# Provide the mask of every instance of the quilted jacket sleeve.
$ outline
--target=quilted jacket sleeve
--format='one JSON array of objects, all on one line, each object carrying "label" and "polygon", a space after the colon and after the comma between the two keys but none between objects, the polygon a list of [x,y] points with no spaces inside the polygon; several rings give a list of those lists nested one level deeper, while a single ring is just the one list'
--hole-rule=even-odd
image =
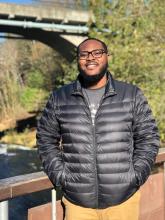
[{"label": "quilted jacket sleeve", "polygon": [[60,133],[60,129],[56,114],[57,114],[56,104],[54,100],[54,95],[52,94],[49,99],[40,119],[38,123],[37,132],[37,137],[36,135],[37,140],[38,152],[43,165],[44,169],[54,186],[61,186],[61,177],[63,169],[62,151],[60,148],[60,137],[61,137]]},{"label": "quilted jacket sleeve", "polygon": [[151,171],[152,166],[155,160],[156,156],[158,152],[159,144],[159,138],[158,129],[156,125],[156,123],[152,115],[152,113],[146,99],[142,93],[140,89],[137,88],[135,105],[134,114],[133,134],[134,136],[134,150],[133,159],[136,176],[138,180],[138,185],[142,185],[147,179]]}]

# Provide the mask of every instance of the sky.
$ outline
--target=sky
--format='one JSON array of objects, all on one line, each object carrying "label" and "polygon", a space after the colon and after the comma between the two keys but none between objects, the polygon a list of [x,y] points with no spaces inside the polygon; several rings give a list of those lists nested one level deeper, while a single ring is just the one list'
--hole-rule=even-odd
[{"label": "sky", "polygon": [[[24,4],[29,4],[33,2],[33,0],[0,0],[0,3],[11,3]],[[0,43],[3,43],[4,42],[3,33],[0,33]]]},{"label": "sky", "polygon": [[32,3],[32,0],[0,0],[0,3],[11,3],[24,4]]}]

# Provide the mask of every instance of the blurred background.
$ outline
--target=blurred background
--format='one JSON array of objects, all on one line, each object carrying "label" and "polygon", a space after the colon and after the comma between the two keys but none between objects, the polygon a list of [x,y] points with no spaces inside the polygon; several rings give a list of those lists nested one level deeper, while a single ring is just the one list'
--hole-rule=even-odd
[{"label": "blurred background", "polygon": [[[36,124],[42,110],[51,91],[75,79],[77,75],[76,53],[76,45],[88,36],[98,38],[102,40],[107,44],[110,55],[109,68],[110,71],[116,79],[128,82],[135,84],[141,88],[148,99],[159,128],[161,139],[161,147],[165,146],[165,22],[165,0],[101,0],[81,1],[65,0],[61,1],[49,0],[1,0],[0,19],[0,179],[21,174],[42,170],[36,151]],[[16,20],[14,16],[5,14],[1,9],[4,4],[15,7],[17,5],[27,7],[37,8],[42,11],[44,9],[49,12],[53,8],[58,9],[55,11],[63,13],[63,10],[67,10],[71,16],[73,11],[77,11],[73,19],[66,18],[62,21],[52,17],[44,20],[38,19],[36,24],[57,24],[62,25],[54,31],[45,27],[43,33],[39,28],[34,31],[25,27],[21,28],[26,32],[16,30],[10,25]],[[80,37],[78,41],[72,42],[66,46],[63,40],[60,41],[62,34]],[[68,33],[71,27],[82,28],[75,33]],[[13,220],[19,220],[19,217],[13,212],[10,217]],[[32,16],[26,19],[34,24],[37,20]],[[81,20],[81,13],[85,13],[84,17],[88,14],[87,21]],[[25,17],[17,16],[17,21],[25,22]],[[28,198],[31,207],[35,199]],[[12,210],[16,209],[14,202],[11,204]],[[4,20],[9,20],[7,25],[2,24]],[[44,193],[45,201],[49,201],[50,197],[46,198]],[[20,214],[20,219],[26,219],[21,216],[25,215]],[[63,30],[59,30],[62,26]]]}]

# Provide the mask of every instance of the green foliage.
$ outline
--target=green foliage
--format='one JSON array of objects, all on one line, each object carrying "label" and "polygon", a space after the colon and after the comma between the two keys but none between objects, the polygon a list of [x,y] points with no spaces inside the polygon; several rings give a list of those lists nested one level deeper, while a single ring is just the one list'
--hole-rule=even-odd
[{"label": "green foliage", "polygon": [[33,71],[28,73],[27,80],[27,86],[33,88],[39,88],[37,89],[42,88],[44,87],[44,78],[43,74],[38,70],[36,69]]},{"label": "green foliage", "polygon": [[63,72],[62,72],[58,74],[57,73],[56,80],[56,86],[57,84],[56,88],[60,87],[65,84],[67,84],[73,81],[77,78],[78,72],[77,67],[77,63],[76,58],[71,64],[68,63],[64,63],[62,64]]},{"label": "green foliage", "polygon": [[[165,0],[135,0],[131,1],[123,0],[94,0],[89,1],[90,7],[95,15],[95,23],[89,22],[90,31],[89,36],[98,38],[104,41],[108,46],[110,57],[109,68],[116,79],[133,83],[141,87],[148,99],[158,124],[161,136],[161,140],[165,142],[165,53],[165,27],[164,23],[165,19]],[[13,114],[22,106],[28,111],[38,110],[41,106],[48,92],[74,80],[77,76],[77,62],[69,63],[55,51],[34,41],[18,41],[17,46],[18,56],[15,64],[11,62],[11,55],[5,65],[1,67],[0,82],[0,118],[2,118],[10,113]],[[7,69],[11,72],[3,71]],[[4,52],[9,50],[4,50]]]},{"label": "green foliage", "polygon": [[37,88],[25,87],[21,94],[20,99],[21,104],[26,110],[27,111],[29,112],[34,111],[38,111],[42,105],[43,100],[47,97],[48,93],[47,92]]},{"label": "green foliage", "polygon": [[122,0],[124,1],[114,0],[110,1],[106,0],[93,0],[91,3],[91,10],[95,13],[96,22],[94,26],[91,22],[89,25],[91,29],[90,36],[102,39],[108,46],[110,56],[109,67],[110,65],[110,70],[117,79],[133,83],[142,88],[149,101],[158,124],[162,141],[165,141],[165,63],[165,27],[164,23],[165,17],[165,0],[151,1],[143,1],[139,0],[131,1]]}]

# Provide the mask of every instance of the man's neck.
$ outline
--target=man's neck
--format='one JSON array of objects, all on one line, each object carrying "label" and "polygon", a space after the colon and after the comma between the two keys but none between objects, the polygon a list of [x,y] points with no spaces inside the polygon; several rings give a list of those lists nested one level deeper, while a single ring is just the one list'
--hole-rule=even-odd
[{"label": "man's neck", "polygon": [[86,88],[90,89],[98,89],[106,85],[107,81],[107,75],[105,74],[101,80],[96,84]]}]

